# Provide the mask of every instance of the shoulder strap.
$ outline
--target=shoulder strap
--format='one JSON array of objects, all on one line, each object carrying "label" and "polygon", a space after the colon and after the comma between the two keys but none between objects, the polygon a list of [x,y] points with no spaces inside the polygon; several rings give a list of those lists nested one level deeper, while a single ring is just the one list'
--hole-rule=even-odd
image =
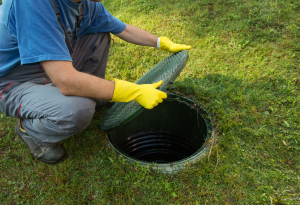
[{"label": "shoulder strap", "polygon": [[58,11],[56,2],[57,1],[53,0],[54,7],[57,19],[60,25],[64,32],[65,36],[65,42],[68,48],[70,54],[72,55],[74,51],[73,50],[68,39],[68,34],[67,36],[66,30],[60,19],[60,15]]},{"label": "shoulder strap", "polygon": [[82,7],[83,2],[80,7],[79,14],[79,15],[76,19],[76,27],[79,28],[80,26],[81,20],[82,22],[83,14],[82,9],[83,5]]},{"label": "shoulder strap", "polygon": [[60,13],[58,12],[57,5],[55,0],[53,0],[54,7],[56,15],[58,21],[60,22]]},{"label": "shoulder strap", "polygon": [[77,32],[80,26],[81,21],[83,17],[82,8],[83,7],[82,4],[81,4],[79,12],[79,14],[76,18],[76,22],[75,35],[75,39],[78,39],[78,35],[76,34],[79,32]]}]

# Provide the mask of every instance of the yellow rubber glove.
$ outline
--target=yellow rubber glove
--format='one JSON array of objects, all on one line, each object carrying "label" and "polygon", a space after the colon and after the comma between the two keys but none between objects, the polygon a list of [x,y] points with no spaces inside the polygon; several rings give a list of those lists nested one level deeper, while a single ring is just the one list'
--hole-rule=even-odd
[{"label": "yellow rubber glove", "polygon": [[144,84],[140,85],[126,81],[115,79],[115,87],[113,97],[111,101],[109,102],[128,102],[134,100],[140,104],[142,106],[147,109],[151,109],[156,106],[163,101],[163,99],[167,98],[167,94],[157,89],[163,82],[162,80],[156,83],[152,84]]},{"label": "yellow rubber glove", "polygon": [[172,41],[165,37],[160,37],[160,50],[166,50],[170,52],[175,53],[180,51],[186,49],[186,50],[191,49],[191,46],[189,46],[182,44],[176,44],[172,42]]}]

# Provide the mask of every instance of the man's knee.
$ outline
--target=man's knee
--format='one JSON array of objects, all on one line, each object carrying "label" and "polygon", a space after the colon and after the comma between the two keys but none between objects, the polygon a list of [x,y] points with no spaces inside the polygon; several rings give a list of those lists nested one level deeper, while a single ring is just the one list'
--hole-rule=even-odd
[{"label": "man's knee", "polygon": [[78,133],[82,131],[90,124],[94,113],[94,109],[79,109],[81,110],[76,110],[71,117],[70,123],[71,127],[70,125],[71,130],[72,130],[76,133]]},{"label": "man's knee", "polygon": [[69,104],[70,108],[66,108],[67,105],[61,107],[66,109],[61,115],[50,116],[46,117],[33,119],[29,119],[23,118],[22,122],[22,126],[26,131],[30,135],[34,137],[39,141],[43,143],[55,143],[63,140],[67,138],[84,130],[90,123],[92,119],[95,109],[95,103],[92,99],[87,99],[87,103],[80,103],[76,106]]},{"label": "man's knee", "polygon": [[61,103],[59,105],[59,110],[56,110],[54,115],[49,116],[35,120],[31,126],[30,126],[38,132],[44,133],[49,136],[62,136],[63,139],[70,136],[80,132],[84,130],[91,122],[93,115],[95,111],[95,103],[92,99],[72,96],[73,97],[63,98]]},{"label": "man's knee", "polygon": [[94,111],[95,113],[95,103],[92,99],[86,98],[82,98],[78,97],[78,98],[67,105],[65,109],[68,109],[67,114],[63,115],[59,117],[57,122],[64,133],[65,132],[75,134],[82,131],[90,124],[93,117]]}]

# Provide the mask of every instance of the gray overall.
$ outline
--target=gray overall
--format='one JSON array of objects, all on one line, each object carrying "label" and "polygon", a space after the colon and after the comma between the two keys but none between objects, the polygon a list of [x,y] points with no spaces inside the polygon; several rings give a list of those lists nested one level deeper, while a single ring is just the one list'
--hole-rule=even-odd
[{"label": "gray overall", "polygon": [[[58,142],[84,130],[91,122],[95,109],[96,102],[90,98],[79,97],[75,96],[66,96],[62,95],[58,88],[52,83],[40,64],[34,65],[18,65],[8,74],[0,78],[0,111],[8,116],[22,118],[22,126],[28,134],[32,136],[43,145],[47,145]],[[73,34],[67,34],[63,24],[61,23],[55,0],[53,0],[56,14],[58,20],[65,33],[65,40],[72,57],[74,68],[79,71],[92,74],[105,79],[105,73],[110,45],[110,33],[88,34],[78,38],[77,33],[82,17],[82,5],[79,14],[76,20],[76,28]]]}]

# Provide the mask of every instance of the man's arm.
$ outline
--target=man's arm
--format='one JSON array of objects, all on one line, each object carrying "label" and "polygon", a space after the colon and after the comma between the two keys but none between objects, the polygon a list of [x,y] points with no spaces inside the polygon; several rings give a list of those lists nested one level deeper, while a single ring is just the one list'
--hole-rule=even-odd
[{"label": "man's arm", "polygon": [[162,81],[156,83],[139,85],[125,81],[115,79],[115,82],[108,81],[88,74],[77,71],[73,66],[71,62],[67,61],[45,61],[41,63],[45,70],[47,74],[63,95],[69,95],[102,99],[106,99],[115,102],[128,102],[134,100],[147,109],[151,109],[163,101],[163,99],[167,98],[167,94],[157,89],[162,83]]},{"label": "man's arm", "polygon": [[177,44],[172,42],[172,41],[165,37],[160,37],[160,38],[146,31],[131,25],[127,24],[125,30],[119,34],[115,35],[128,42],[133,44],[146,46],[157,47],[161,50],[166,50],[170,52],[175,53],[185,49],[191,49],[191,46],[189,46],[182,44]]},{"label": "man's arm", "polygon": [[85,97],[89,97],[103,99],[111,100],[113,96],[114,92],[114,86],[115,86],[114,82],[106,80],[84,73],[78,71],[73,67],[72,62],[68,61],[45,61],[41,63],[45,70],[47,74],[63,95],[69,95]]},{"label": "man's arm", "polygon": [[158,46],[157,45],[157,43],[158,37],[146,31],[131,25],[127,24],[125,30],[119,34],[115,34],[115,35],[124,40],[130,43],[132,43],[138,45],[154,47]]}]

